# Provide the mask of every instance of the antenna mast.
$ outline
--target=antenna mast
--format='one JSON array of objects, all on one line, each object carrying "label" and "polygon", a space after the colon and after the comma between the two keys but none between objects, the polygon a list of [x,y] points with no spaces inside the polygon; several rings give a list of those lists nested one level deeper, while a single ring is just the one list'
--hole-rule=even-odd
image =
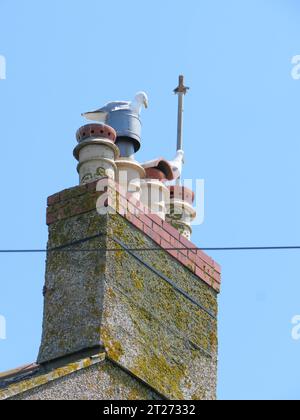
[{"label": "antenna mast", "polygon": [[[184,76],[180,74],[179,79],[179,84],[177,88],[174,91],[175,94],[178,95],[178,118],[177,139],[177,151],[179,150],[183,150],[183,123],[184,101],[184,97],[187,93],[189,89],[189,88],[184,85]],[[177,182],[179,186],[180,184],[180,178]]]}]

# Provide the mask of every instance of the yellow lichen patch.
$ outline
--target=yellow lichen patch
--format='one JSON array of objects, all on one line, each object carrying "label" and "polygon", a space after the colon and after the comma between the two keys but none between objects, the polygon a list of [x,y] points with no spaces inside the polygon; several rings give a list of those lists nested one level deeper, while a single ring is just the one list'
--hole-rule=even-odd
[{"label": "yellow lichen patch", "polygon": [[136,288],[139,290],[142,290],[144,287],[144,282],[142,277],[138,275],[139,274],[135,271],[131,271],[130,276],[130,277],[132,280],[135,287]]},{"label": "yellow lichen patch", "polygon": [[141,389],[137,389],[133,388],[128,394],[128,400],[131,401],[141,400]]},{"label": "yellow lichen patch", "polygon": [[183,400],[184,396],[181,387],[181,383],[185,376],[185,367],[179,364],[171,364],[162,356],[154,355],[148,358],[141,357],[136,360],[134,369],[132,370],[135,375],[163,394],[169,396],[173,399]]},{"label": "yellow lichen patch", "polygon": [[216,331],[212,331],[210,334],[210,344],[212,348],[217,349],[218,343],[218,339]]},{"label": "yellow lichen patch", "polygon": [[115,247],[117,248],[119,247],[120,249],[120,251],[116,251],[115,254],[115,258],[117,263],[120,264],[121,264],[124,256],[124,252],[122,250],[120,246],[117,246]]},{"label": "yellow lichen patch", "polygon": [[[116,298],[116,294],[113,289],[109,287],[108,289],[107,287],[107,294],[111,299],[115,299]],[[104,312],[103,313],[104,315]]]},{"label": "yellow lichen patch", "polygon": [[115,340],[110,336],[109,329],[102,326],[101,331],[101,335],[102,341],[109,357],[113,360],[117,362],[120,360],[124,353],[121,343]]},{"label": "yellow lichen patch", "polygon": [[191,399],[194,401],[203,401],[207,399],[206,395],[204,391],[199,391],[199,393],[196,393],[192,395]]},{"label": "yellow lichen patch", "polygon": [[21,394],[25,392],[66,376],[101,362],[105,361],[105,354],[101,353],[94,357],[90,358],[83,359],[77,362],[72,363],[60,368],[58,368],[43,375],[37,376],[27,380],[23,380],[15,384],[10,385],[9,387],[3,390],[0,390],[0,400],[5,400],[17,395]]}]

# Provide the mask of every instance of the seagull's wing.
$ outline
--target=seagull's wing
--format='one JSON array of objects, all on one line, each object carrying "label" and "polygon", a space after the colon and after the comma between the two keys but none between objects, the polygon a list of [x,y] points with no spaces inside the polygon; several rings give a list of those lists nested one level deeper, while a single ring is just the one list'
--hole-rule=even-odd
[{"label": "seagull's wing", "polygon": [[99,111],[110,113],[111,112],[116,111],[120,109],[130,109],[130,102],[126,101],[115,101],[107,104],[102,108]]}]

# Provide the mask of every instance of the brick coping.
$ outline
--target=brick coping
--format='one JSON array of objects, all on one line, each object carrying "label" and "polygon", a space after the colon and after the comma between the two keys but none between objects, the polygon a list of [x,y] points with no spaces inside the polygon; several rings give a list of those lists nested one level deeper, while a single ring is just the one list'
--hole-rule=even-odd
[{"label": "brick coping", "polygon": [[[119,201],[117,212],[122,216],[130,223],[149,237],[158,245],[212,288],[219,294],[221,286],[221,266],[217,263],[203,251],[194,249],[197,248],[194,244],[179,233],[175,228],[155,214],[149,214],[149,210],[139,202],[133,201],[130,196],[125,198],[122,192],[116,187],[116,192],[118,193]],[[60,220],[94,210],[96,199],[101,193],[96,191],[99,180],[86,184],[71,188],[55,194],[48,198],[47,220],[47,224],[50,225]],[[83,200],[81,204],[77,198],[88,194],[91,199]],[[68,212],[64,211],[68,203]],[[181,250],[173,250],[169,248],[177,248]],[[108,179],[104,178],[101,181]]]}]

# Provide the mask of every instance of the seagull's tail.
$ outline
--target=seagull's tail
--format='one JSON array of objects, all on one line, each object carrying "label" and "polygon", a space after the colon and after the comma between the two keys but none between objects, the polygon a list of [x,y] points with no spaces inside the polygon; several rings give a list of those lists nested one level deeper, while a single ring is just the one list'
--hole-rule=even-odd
[{"label": "seagull's tail", "polygon": [[104,123],[106,122],[108,114],[104,112],[101,112],[97,111],[95,112],[91,112],[83,113],[82,116],[88,120]]}]

